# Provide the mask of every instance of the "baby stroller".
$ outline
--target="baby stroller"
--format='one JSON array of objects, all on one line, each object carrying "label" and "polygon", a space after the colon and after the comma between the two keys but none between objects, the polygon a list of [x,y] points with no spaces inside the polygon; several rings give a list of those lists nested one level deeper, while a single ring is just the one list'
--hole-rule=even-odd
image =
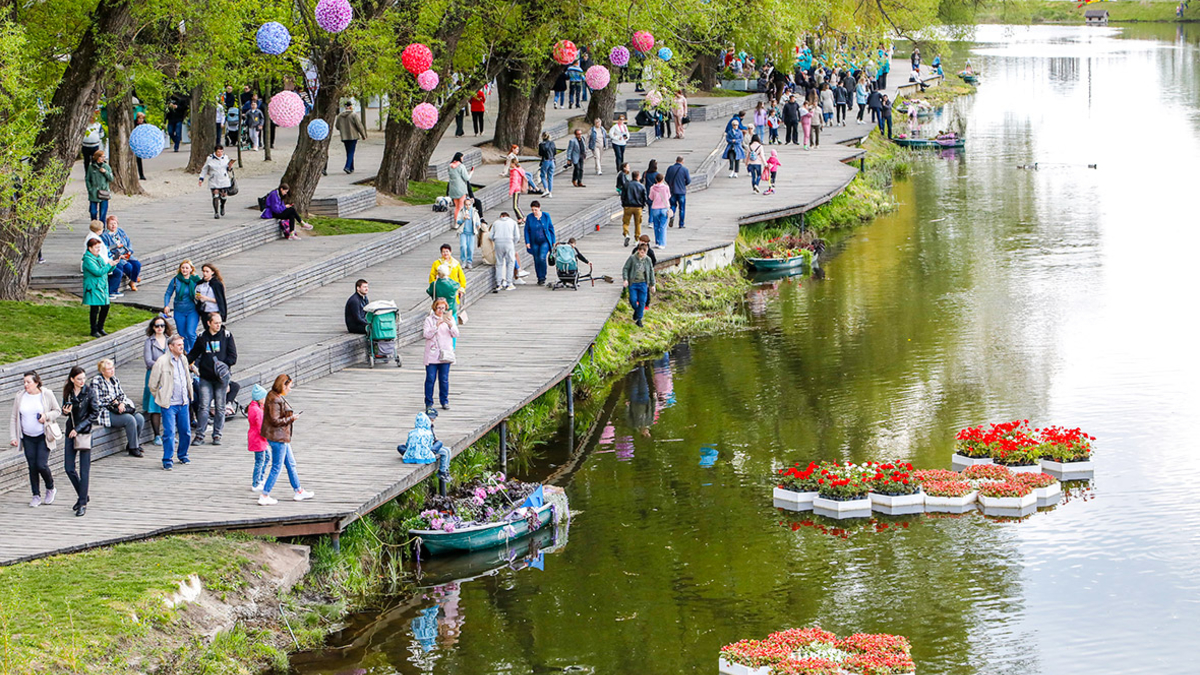
[{"label": "baby stroller", "polygon": [[367,330],[368,362],[369,366],[373,368],[376,360],[386,361],[394,358],[397,367],[401,367],[401,358],[398,352],[397,343],[397,332],[400,312],[395,303],[390,301],[373,301],[364,307],[368,324]]},{"label": "baby stroller", "polygon": [[589,262],[589,271],[585,274],[580,274],[579,265],[574,247],[565,243],[556,244],[554,250],[548,255],[548,262],[554,265],[558,281],[550,286],[551,291],[560,288],[571,288],[578,291],[580,282],[587,281],[594,287],[595,281],[592,275],[592,267]]}]

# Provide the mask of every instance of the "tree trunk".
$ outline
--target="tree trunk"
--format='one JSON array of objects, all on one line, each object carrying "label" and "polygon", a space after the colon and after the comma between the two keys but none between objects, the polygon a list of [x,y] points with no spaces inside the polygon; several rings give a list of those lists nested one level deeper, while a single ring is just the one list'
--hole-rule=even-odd
[{"label": "tree trunk", "polygon": [[37,152],[31,162],[31,173],[54,187],[46,191],[34,204],[3,207],[0,214],[0,300],[24,300],[28,287],[31,270],[54,218],[71,165],[79,153],[84,132],[91,121],[98,96],[98,80],[110,62],[109,50],[124,45],[134,32],[134,24],[129,5],[125,0],[101,0],[91,14],[92,22],[75,49],[49,103],[49,110],[36,137]]},{"label": "tree trunk", "polygon": [[555,81],[565,69],[565,65],[553,64],[548,72],[535,86],[530,96],[524,136],[524,145],[535,148],[541,141],[541,135],[546,113],[546,106],[553,92],[552,88]]},{"label": "tree trunk", "polygon": [[617,82],[614,77],[604,89],[592,91],[586,115],[586,121],[593,124],[595,119],[601,119],[606,129],[615,121],[614,115],[618,93]]},{"label": "tree trunk", "polygon": [[212,100],[205,101],[205,94],[202,88],[198,86],[192,90],[190,109],[190,156],[185,171],[191,173],[199,173],[218,141],[216,137],[216,106]]},{"label": "tree trunk", "polygon": [[137,159],[129,144],[129,137],[133,127],[132,90],[122,92],[115,90],[107,102],[110,162],[113,174],[112,189],[127,195],[145,194],[140,185],[137,168]]},{"label": "tree trunk", "polygon": [[[302,214],[306,213],[328,160],[330,138],[316,142],[303,132],[298,135],[298,141],[282,180],[290,186],[290,196],[297,211]],[[326,49],[318,69],[320,86],[312,111],[300,123],[303,130],[312,119],[324,119],[332,128],[337,114],[339,101],[346,85],[345,78],[349,60],[345,45],[340,41],[332,41]]]},{"label": "tree trunk", "polygon": [[[413,151],[420,145],[420,137],[425,133],[415,127],[402,111],[395,114],[389,114],[386,126],[384,155],[374,184],[378,191],[395,196],[402,196],[407,194],[408,181],[415,172],[417,154]],[[404,98],[393,93],[389,98],[394,104]],[[424,165],[420,164],[422,176]]]},{"label": "tree trunk", "polygon": [[530,99],[523,87],[524,74],[518,65],[503,69],[497,76],[498,111],[493,140],[493,144],[499,149],[506,151],[511,144],[522,144],[530,106]]},{"label": "tree trunk", "polygon": [[700,86],[703,91],[711,91],[717,87],[720,70],[719,59],[717,55],[704,53],[698,57],[695,64],[692,77],[700,79]]}]

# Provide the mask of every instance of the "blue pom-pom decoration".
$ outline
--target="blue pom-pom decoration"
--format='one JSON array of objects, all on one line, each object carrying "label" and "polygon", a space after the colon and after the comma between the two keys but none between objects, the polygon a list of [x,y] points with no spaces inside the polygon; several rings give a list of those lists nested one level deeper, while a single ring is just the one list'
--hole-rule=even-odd
[{"label": "blue pom-pom decoration", "polygon": [[129,137],[129,145],[136,157],[143,159],[150,159],[156,157],[164,150],[166,142],[164,132],[159,128],[150,124],[141,124],[134,128]]},{"label": "blue pom-pom decoration", "polygon": [[264,53],[271,55],[282,55],[290,45],[291,37],[287,28],[279,22],[272,21],[263,24],[257,31],[256,40],[258,48]]},{"label": "blue pom-pom decoration", "polygon": [[658,52],[658,57],[664,61],[668,61],[672,58],[673,54],[672,50],[667,47],[662,47]]},{"label": "blue pom-pom decoration", "polygon": [[307,132],[310,138],[317,141],[323,141],[329,136],[330,130],[328,123],[321,119],[314,119],[307,125]]}]

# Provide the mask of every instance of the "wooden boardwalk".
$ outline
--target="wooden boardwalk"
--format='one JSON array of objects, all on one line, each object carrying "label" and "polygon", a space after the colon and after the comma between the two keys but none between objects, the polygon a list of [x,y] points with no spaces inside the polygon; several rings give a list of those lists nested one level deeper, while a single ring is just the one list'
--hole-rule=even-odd
[{"label": "wooden boardwalk", "polygon": [[[334,532],[431,475],[432,467],[403,465],[395,451],[423,406],[422,342],[402,347],[403,367],[351,367],[307,380],[302,375],[290,400],[304,414],[296,425],[293,445],[302,482],[317,498],[293,503],[284,475],[275,491],[279,505],[260,508],[249,485],[253,459],[245,448],[246,421],[228,421],[223,445],[193,447],[192,464],[161,472],[158,447],[145,444],[145,459],[117,455],[92,464],[90,509],[85,519],[74,518],[68,507],[75,496],[61,469],[61,452],[51,457],[60,497],[55,505],[30,510],[26,488],[0,493],[0,516],[7,525],[0,537],[0,565],[178,531],[269,528],[275,533]],[[620,283],[551,292],[530,283],[513,292],[489,293],[492,268],[480,265],[469,273],[470,319],[459,340],[458,363],[451,368],[451,409],[437,419],[437,434],[456,454],[569,374],[602,327],[622,294]],[[739,220],[812,207],[844,188],[856,170],[840,162],[858,151],[835,142],[866,134],[867,125],[828,129],[819,151],[777,146],[783,166],[779,190],[772,196],[753,195],[746,174],[734,181],[719,167],[709,189],[700,191],[698,166],[716,152],[725,119],[690,125],[687,140],[668,140],[627,151],[627,159],[639,172],[654,157],[663,171],[681,154],[694,175],[685,230],[671,229],[660,262],[727,245],[736,237]],[[356,276],[371,280],[373,299],[396,299],[410,321],[420,320],[428,305],[424,294],[429,266],[441,241],[458,244],[448,233],[331,284],[307,291],[232,322],[241,355],[234,376],[255,372],[267,383],[287,354],[349,339],[342,326],[341,309]],[[583,189],[571,188],[568,173],[557,176],[554,198],[541,200],[561,230],[584,227],[576,215],[601,206],[604,213],[616,213],[612,154],[608,154],[603,176],[596,176],[589,160]],[[327,243],[293,242],[291,248],[265,247],[231,256],[223,263],[231,288],[286,268],[283,252],[301,258]],[[599,272],[618,277],[629,250],[622,246],[619,219],[581,238],[580,247]],[[122,373],[135,400],[140,398],[141,365]],[[155,283],[147,291],[161,299],[161,289]],[[488,213],[493,221],[501,208]]]}]

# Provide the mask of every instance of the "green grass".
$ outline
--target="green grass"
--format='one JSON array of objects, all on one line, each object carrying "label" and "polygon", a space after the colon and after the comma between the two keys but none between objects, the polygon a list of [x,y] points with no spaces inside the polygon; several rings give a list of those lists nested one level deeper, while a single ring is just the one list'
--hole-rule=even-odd
[{"label": "green grass", "polygon": [[365,234],[385,232],[393,230],[401,225],[394,222],[389,222],[320,216],[310,216],[307,221],[313,225],[312,235],[321,236],[334,236],[352,234]]},{"label": "green grass", "polygon": [[740,97],[750,95],[758,92],[731,90],[722,89],[718,88],[710,91],[697,92],[696,96],[707,97]]},{"label": "green grass", "polygon": [[408,185],[408,194],[401,199],[410,205],[432,205],[438,197],[445,196],[447,189],[447,182],[436,180],[429,180],[425,181],[410,181]]},{"label": "green grass", "polygon": [[[977,87],[960,81],[957,74],[947,72],[945,80],[936,87],[932,87],[923,92],[902,96],[907,100],[917,99],[926,101],[934,107],[939,107],[961,96],[972,94],[977,91]],[[897,113],[898,118],[906,117],[904,114]]]},{"label": "green grass", "polygon": [[1099,2],[1077,8],[1077,2],[1058,0],[1021,0],[1016,2],[1004,2],[987,5],[976,14],[976,20],[981,23],[1005,23],[1009,24],[1054,23],[1080,24],[1085,22],[1084,11],[1091,9],[1103,9],[1109,11],[1110,22],[1155,22],[1200,21],[1200,6],[1185,8],[1182,20],[1175,16],[1176,2],[1168,0],[1145,2]]},{"label": "green grass", "polygon": [[[89,332],[89,306],[50,300],[43,297],[35,301],[0,301],[0,356],[0,363],[9,363],[46,354],[76,346],[92,339]],[[114,303],[110,308],[105,330],[110,333],[150,319],[154,313]],[[153,302],[152,294],[146,293],[147,302]]]}]

